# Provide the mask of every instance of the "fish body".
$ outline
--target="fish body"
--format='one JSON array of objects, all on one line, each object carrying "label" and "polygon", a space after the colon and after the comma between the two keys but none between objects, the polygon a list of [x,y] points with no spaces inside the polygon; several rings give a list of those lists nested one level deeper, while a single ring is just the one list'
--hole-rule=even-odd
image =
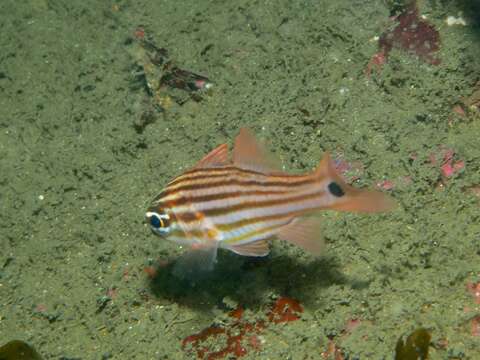
[{"label": "fish body", "polygon": [[215,261],[217,248],[224,248],[244,256],[266,256],[269,252],[269,240],[276,238],[289,241],[316,255],[321,254],[323,247],[318,217],[310,216],[321,210],[329,209],[364,212],[377,212],[389,210],[394,206],[393,200],[381,192],[356,189],[346,184],[337,173],[329,156],[325,154],[317,169],[311,173],[300,175],[289,174],[277,169],[268,153],[247,129],[242,129],[234,142],[233,160],[229,159],[228,146],[223,144],[214,149],[195,166],[169,183],[153,201],[146,214],[147,220],[153,232],[181,245],[192,247],[191,260],[199,253],[203,263],[209,264]]}]

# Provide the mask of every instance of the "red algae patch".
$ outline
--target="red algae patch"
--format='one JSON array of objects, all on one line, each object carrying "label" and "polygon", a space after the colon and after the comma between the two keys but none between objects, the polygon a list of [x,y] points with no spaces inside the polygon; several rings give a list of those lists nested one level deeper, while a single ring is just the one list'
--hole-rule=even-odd
[{"label": "red algae patch", "polygon": [[288,298],[279,298],[275,303],[273,307],[268,316],[269,321],[277,324],[280,323],[294,321],[300,319],[299,314],[303,312],[303,309],[299,302],[294,299]]},{"label": "red algae patch", "polygon": [[371,73],[372,69],[376,70],[380,70],[382,65],[386,63],[390,51],[394,48],[399,49],[417,57],[423,61],[432,65],[439,65],[441,61],[436,54],[440,48],[440,37],[439,33],[432,24],[431,24],[423,17],[419,13],[416,1],[411,1],[400,14],[392,18],[397,23],[394,27],[384,32],[380,37],[378,42],[380,51],[373,55],[367,67],[366,72],[368,77]]},{"label": "red algae patch", "polygon": [[440,39],[438,31],[428,22],[420,16],[415,2],[413,2],[399,15],[395,19],[398,23],[393,29],[382,34],[379,40],[380,49],[387,55],[392,48],[397,48],[417,56],[424,61],[433,65],[440,65],[440,60],[435,56],[440,47]]},{"label": "red algae patch", "polygon": [[480,281],[475,283],[471,282],[468,282],[466,286],[468,291],[473,297],[476,303],[476,304],[480,304]]},{"label": "red algae patch", "polygon": [[229,317],[235,320],[229,325],[225,325],[217,326],[213,325],[183,339],[182,344],[182,348],[191,355],[194,354],[199,359],[205,359],[210,360],[228,358],[238,358],[246,355],[249,350],[258,350],[262,342],[259,336],[269,325],[290,322],[300,319],[300,315],[303,311],[303,308],[297,300],[285,297],[281,297],[273,303],[266,315],[266,320],[261,318],[249,321],[243,319],[244,309],[239,307],[229,313]]}]

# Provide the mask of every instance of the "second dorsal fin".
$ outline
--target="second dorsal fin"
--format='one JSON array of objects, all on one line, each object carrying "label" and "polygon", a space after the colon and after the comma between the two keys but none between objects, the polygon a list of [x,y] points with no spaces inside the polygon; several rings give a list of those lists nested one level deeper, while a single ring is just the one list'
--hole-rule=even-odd
[{"label": "second dorsal fin", "polygon": [[256,140],[252,132],[248,129],[242,128],[235,140],[233,152],[233,161],[234,165],[242,168],[260,172],[280,172],[278,164],[278,161],[275,161],[273,155],[271,155],[269,151],[265,149],[263,145]]}]

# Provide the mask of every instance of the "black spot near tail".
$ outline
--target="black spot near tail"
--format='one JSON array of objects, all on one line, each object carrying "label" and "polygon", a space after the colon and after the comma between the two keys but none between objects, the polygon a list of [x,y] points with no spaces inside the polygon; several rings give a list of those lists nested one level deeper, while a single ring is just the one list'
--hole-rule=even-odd
[{"label": "black spot near tail", "polygon": [[335,182],[330,182],[332,183],[328,184],[328,189],[330,193],[336,197],[341,197],[345,195],[345,193],[341,187]]}]

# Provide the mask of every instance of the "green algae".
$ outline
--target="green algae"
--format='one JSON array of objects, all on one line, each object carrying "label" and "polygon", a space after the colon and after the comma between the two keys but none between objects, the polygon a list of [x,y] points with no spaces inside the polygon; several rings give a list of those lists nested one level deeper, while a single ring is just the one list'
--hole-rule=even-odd
[{"label": "green algae", "polygon": [[13,340],[5,344],[0,347],[0,359],[5,360],[42,360],[42,358],[33,347],[23,341],[19,340]]},{"label": "green algae", "polygon": [[395,360],[421,360],[428,359],[429,348],[430,344],[431,336],[427,330],[423,328],[419,328],[412,332],[404,341],[401,337],[397,342],[395,353]]}]

